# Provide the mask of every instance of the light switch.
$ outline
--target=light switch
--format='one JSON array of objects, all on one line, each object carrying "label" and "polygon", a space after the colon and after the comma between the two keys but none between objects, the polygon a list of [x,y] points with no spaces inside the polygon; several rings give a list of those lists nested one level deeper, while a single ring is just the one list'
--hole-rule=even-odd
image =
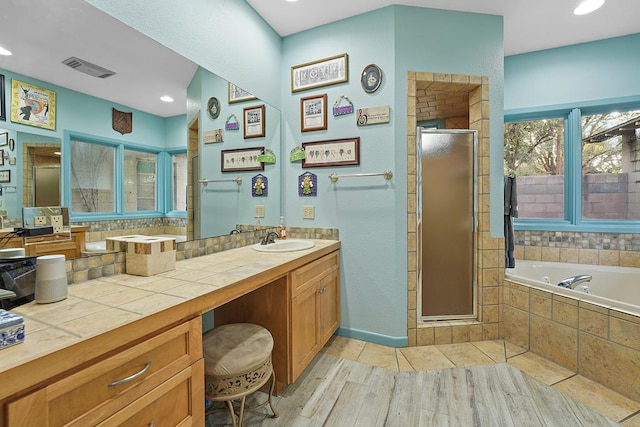
[{"label": "light switch", "polygon": [[265,206],[263,205],[255,205],[254,208],[254,217],[257,218],[264,218],[265,214]]},{"label": "light switch", "polygon": [[305,219],[314,219],[315,217],[315,207],[312,205],[304,205],[303,208],[303,213],[302,218]]}]

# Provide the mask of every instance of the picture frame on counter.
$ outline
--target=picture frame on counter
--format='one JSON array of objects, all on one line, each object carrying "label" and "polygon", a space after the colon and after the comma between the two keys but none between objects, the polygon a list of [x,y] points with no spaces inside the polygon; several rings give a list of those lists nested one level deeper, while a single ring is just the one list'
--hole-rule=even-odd
[{"label": "picture frame on counter", "polygon": [[307,132],[327,129],[327,94],[318,95],[301,98],[300,103],[301,125],[301,132]]},{"label": "picture frame on counter", "polygon": [[264,164],[259,160],[259,156],[264,153],[264,147],[250,147],[252,148],[247,148],[224,150],[221,151],[221,172],[258,171],[264,170]]},{"label": "picture frame on counter", "polygon": [[302,161],[302,168],[309,168],[335,166],[348,166],[360,164],[360,137],[310,142],[303,142],[302,146],[305,152],[305,157]]},{"label": "picture frame on counter", "polygon": [[346,53],[318,60],[309,62],[291,67],[291,93],[297,92],[325,86],[348,82],[348,55]]},{"label": "picture frame on counter", "polygon": [[244,137],[244,139],[263,137],[265,136],[265,104],[257,106],[247,107],[243,109]]}]

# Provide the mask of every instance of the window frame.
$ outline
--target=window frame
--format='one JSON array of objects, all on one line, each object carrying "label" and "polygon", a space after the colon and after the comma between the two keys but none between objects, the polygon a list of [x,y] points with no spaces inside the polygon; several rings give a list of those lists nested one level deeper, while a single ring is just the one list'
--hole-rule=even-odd
[{"label": "window frame", "polygon": [[564,164],[565,168],[564,191],[564,219],[525,218],[514,218],[514,230],[547,231],[587,232],[607,232],[636,233],[640,232],[640,220],[607,220],[583,219],[582,213],[582,115],[610,113],[616,111],[640,110],[640,96],[629,97],[557,106],[542,107],[533,109],[523,109],[504,111],[504,124],[526,121],[564,117],[564,151],[565,155]]},{"label": "window frame", "polygon": [[[63,136],[62,155],[63,206],[72,206],[71,193],[71,140],[112,147],[115,151],[114,173],[115,211],[109,212],[74,212],[70,210],[70,221],[74,222],[122,219],[149,218],[166,217],[166,169],[165,164],[167,155],[165,149],[134,143],[121,141],[78,132],[65,131]],[[132,150],[156,155],[156,209],[151,211],[124,211],[124,150]]]}]

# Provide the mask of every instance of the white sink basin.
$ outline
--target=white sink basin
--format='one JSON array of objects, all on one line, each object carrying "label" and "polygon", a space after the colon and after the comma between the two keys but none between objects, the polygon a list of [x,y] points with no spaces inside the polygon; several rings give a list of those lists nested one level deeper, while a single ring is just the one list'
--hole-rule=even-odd
[{"label": "white sink basin", "polygon": [[257,251],[264,252],[288,252],[301,250],[308,249],[314,247],[315,243],[313,241],[298,239],[288,239],[286,240],[277,240],[273,243],[265,245],[260,244],[260,243],[253,245],[253,249]]}]

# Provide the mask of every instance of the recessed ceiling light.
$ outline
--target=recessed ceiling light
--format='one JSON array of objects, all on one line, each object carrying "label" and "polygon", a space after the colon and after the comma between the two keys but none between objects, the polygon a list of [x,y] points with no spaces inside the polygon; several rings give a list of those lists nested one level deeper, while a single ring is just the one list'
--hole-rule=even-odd
[{"label": "recessed ceiling light", "polygon": [[0,55],[8,56],[12,55],[12,52],[2,47],[0,47]]},{"label": "recessed ceiling light", "polygon": [[285,0],[288,2],[295,2],[299,0],[297,0]]},{"label": "recessed ceiling light", "polygon": [[165,95],[160,98],[161,101],[169,103],[172,102],[174,102],[174,99],[172,97]]},{"label": "recessed ceiling light", "polygon": [[575,8],[573,13],[576,15],[584,15],[592,12],[600,8],[604,4],[605,0],[584,0]]}]

